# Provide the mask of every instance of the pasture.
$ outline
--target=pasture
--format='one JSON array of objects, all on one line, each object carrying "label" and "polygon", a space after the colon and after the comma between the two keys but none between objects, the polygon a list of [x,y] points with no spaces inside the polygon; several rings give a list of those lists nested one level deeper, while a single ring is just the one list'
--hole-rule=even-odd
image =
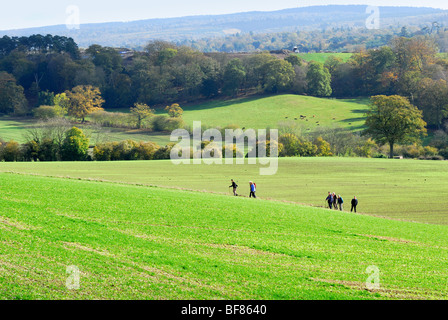
[{"label": "pasture", "polygon": [[[187,125],[192,125],[193,121],[202,121],[204,125],[225,127],[227,125],[234,124],[244,128],[262,129],[267,127],[278,128],[280,123],[297,123],[306,128],[312,129],[321,126],[337,126],[353,131],[357,131],[363,128],[365,120],[364,114],[368,109],[368,99],[329,99],[287,94],[267,97],[260,97],[208,102],[203,104],[198,104],[185,106],[183,117]],[[302,120],[300,116],[306,116]]]},{"label": "pasture", "polygon": [[[268,127],[277,128],[282,124],[298,124],[306,129],[310,129],[326,126],[339,127],[354,131],[358,131],[362,129],[365,121],[364,114],[367,110],[368,99],[326,99],[295,95],[278,95],[269,97],[256,97],[214,101],[183,106],[184,110],[183,118],[187,126],[192,127],[194,121],[201,121],[203,125],[210,127],[223,127],[234,124],[242,128],[264,129]],[[107,141],[120,141],[129,139],[137,141],[151,141],[163,146],[170,142],[170,133],[164,132],[152,132],[145,130],[118,128],[101,128],[88,123],[84,124],[73,124],[86,132],[91,137],[90,144]],[[26,135],[27,131],[36,126],[39,120],[31,118],[17,118],[5,116],[0,118],[0,138],[5,141],[14,140],[20,143],[27,142]],[[130,112],[129,110],[111,109],[110,111]],[[165,114],[165,111],[157,110],[156,114]],[[307,118],[300,118],[301,114]]]}]

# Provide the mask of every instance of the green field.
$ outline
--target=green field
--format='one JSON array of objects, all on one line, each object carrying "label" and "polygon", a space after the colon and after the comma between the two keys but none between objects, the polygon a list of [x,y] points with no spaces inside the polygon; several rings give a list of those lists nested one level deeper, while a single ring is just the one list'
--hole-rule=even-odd
[{"label": "green field", "polygon": [[[84,130],[84,132],[90,136],[90,144],[96,144],[97,140],[106,141],[120,141],[128,139],[139,141],[150,141],[158,143],[160,145],[165,145],[170,142],[170,137],[165,133],[149,132],[145,132],[145,130],[137,130],[113,128],[102,128],[101,131],[88,125],[73,124],[76,126]],[[36,126],[37,120],[33,119],[29,119],[5,117],[0,117],[0,138],[6,141],[14,140],[20,143],[27,143],[25,136],[28,130]]]},{"label": "green field", "polygon": [[359,209],[362,213],[412,221],[439,224],[448,224],[448,210],[445,203],[448,198],[448,161],[428,161],[350,158],[279,158],[278,174],[271,176],[260,176],[259,165],[175,165],[168,161],[56,163],[0,163],[0,172],[13,172],[53,176],[103,180],[135,184],[140,184],[228,194],[231,177],[240,185],[240,193],[248,197],[248,181],[256,181],[258,189],[257,194],[261,198],[292,202],[316,206],[325,206],[324,200],[329,191],[341,194],[345,201],[345,210],[350,210],[349,202],[354,195],[358,196],[360,203]]},{"label": "green field", "polygon": [[[326,99],[296,95],[278,95],[269,97],[237,99],[224,101],[217,101],[196,105],[186,106],[183,118],[187,124],[192,125],[193,121],[200,121],[209,126],[218,126],[223,127],[230,124],[235,124],[241,127],[259,129],[270,127],[278,129],[279,123],[292,122],[298,123],[307,128],[315,128],[319,126],[338,126],[352,130],[358,130],[363,127],[365,120],[364,115],[368,108],[368,99]],[[306,116],[306,119],[300,120],[301,115]]]},{"label": "green field", "polygon": [[300,53],[299,56],[301,58],[308,62],[314,61],[316,62],[325,63],[326,60],[331,56],[333,56],[342,59],[343,62],[347,62],[351,57],[354,54],[350,53]]},{"label": "green field", "polygon": [[[308,129],[317,128],[321,126],[335,126],[358,132],[363,127],[365,119],[364,115],[367,110],[368,99],[326,99],[296,95],[278,95],[269,97],[259,97],[225,100],[219,100],[198,104],[184,106],[184,120],[186,125],[192,127],[194,121],[201,121],[203,125],[210,127],[224,127],[231,124],[235,124],[243,128],[262,129],[269,128],[278,128],[281,123],[297,123]],[[151,141],[164,146],[171,141],[168,133],[153,133],[142,130],[136,130],[112,128],[103,128],[98,136],[98,129],[85,125],[77,125],[91,136],[91,144],[95,144],[97,140],[112,141],[119,141],[130,139],[137,141]],[[36,125],[37,120],[31,119],[16,118],[4,116],[0,118],[0,138],[5,141],[14,140],[21,143],[27,142],[24,135],[28,130]],[[306,119],[300,119],[301,115],[306,116]],[[127,110],[114,110],[123,112]]]},{"label": "green field", "polygon": [[[0,266],[0,299],[295,299],[447,299],[448,271],[446,267],[448,260],[448,227],[396,221],[277,202],[139,186],[6,174],[0,174],[0,239],[1,243]],[[67,266],[76,266],[80,272],[79,290],[69,290],[65,285],[69,276],[66,272]],[[379,268],[380,289],[366,290],[369,274],[365,272],[370,265]]]},{"label": "green field", "polygon": [[34,126],[36,122],[34,119],[27,119],[29,120],[24,119],[7,117],[3,116],[5,117],[0,117],[0,138],[6,141],[14,140],[22,143],[26,142],[23,136],[27,130]]}]

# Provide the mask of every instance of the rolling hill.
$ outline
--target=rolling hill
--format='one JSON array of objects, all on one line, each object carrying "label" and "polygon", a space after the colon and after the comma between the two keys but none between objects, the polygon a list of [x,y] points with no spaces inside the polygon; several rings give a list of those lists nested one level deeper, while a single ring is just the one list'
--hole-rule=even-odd
[{"label": "rolling hill", "polygon": [[[293,123],[299,124],[306,129],[312,129],[321,126],[334,126],[353,131],[359,131],[364,124],[364,114],[367,109],[368,99],[326,99],[296,95],[278,95],[276,96],[258,97],[224,100],[218,100],[184,106],[184,113],[183,117],[186,125],[192,126],[194,121],[201,121],[205,126],[222,127],[233,124],[243,127],[257,129],[278,128],[281,123],[289,124]],[[26,131],[34,127],[38,120],[20,118],[0,117],[0,138],[6,141],[13,140],[23,143],[27,142],[25,137]],[[104,128],[106,141],[119,141],[127,139],[146,141],[152,141],[162,145],[170,143],[168,133],[150,133],[143,130],[134,130],[114,128]],[[87,125],[77,125],[82,128],[92,132],[92,143],[95,142],[97,132],[95,128],[91,128]],[[129,112],[129,109],[111,109],[111,111]],[[157,110],[158,115],[166,112],[162,110]],[[300,115],[305,115],[309,119],[301,119]]]},{"label": "rolling hill", "polygon": [[[213,101],[184,107],[184,113],[183,118],[188,125],[192,125],[193,121],[202,121],[204,125],[225,127],[227,125],[234,124],[241,127],[257,129],[272,128],[278,128],[280,123],[294,123],[302,125],[306,128],[315,128],[319,126],[339,126],[355,132],[363,127],[365,120],[364,114],[368,109],[369,99],[329,99],[298,95],[287,94],[265,97],[255,97],[239,99]],[[300,115],[307,117],[301,119]]]},{"label": "rolling hill", "polygon": [[[296,300],[305,299],[447,299],[447,227],[395,221],[301,206],[292,204],[129,185],[4,174],[0,174],[1,188],[0,238],[1,244],[0,267],[0,300],[57,299],[93,300],[126,299],[147,300],[182,299]],[[74,269],[79,271],[78,290],[66,285]],[[377,270],[378,289],[368,288],[372,273],[368,270]]]},{"label": "rolling hill", "polygon": [[248,181],[256,181],[258,188],[257,197],[322,207],[326,205],[325,199],[329,191],[339,193],[345,201],[345,211],[350,211],[350,200],[356,195],[360,200],[359,211],[366,214],[410,221],[448,225],[448,217],[445,200],[448,196],[448,161],[399,160],[331,157],[332,158],[279,158],[277,174],[270,176],[260,176],[260,165],[231,165],[175,165],[170,161],[83,162],[77,163],[63,162],[1,163],[0,172],[12,172],[16,173],[103,181],[201,191],[229,195],[230,179],[235,179],[239,185],[238,194],[249,196]]},{"label": "rolling hill", "polygon": [[[247,33],[251,32],[258,33],[322,29],[341,26],[358,27],[363,27],[369,14],[366,14],[366,6],[360,5],[330,5],[295,8],[269,12],[249,12],[233,14],[210,16],[196,16],[162,19],[153,19],[129,22],[116,22],[93,24],[82,24],[78,30],[67,29],[65,25],[51,26],[18,30],[0,31],[0,36],[28,36],[34,34],[49,34],[72,37],[81,47],[87,47],[92,44],[99,44],[104,46],[140,48],[152,39],[161,39],[171,41],[181,41],[187,39],[195,39],[224,36],[238,32]],[[446,22],[447,15],[445,10],[429,8],[403,7],[381,7],[381,21],[383,28],[392,25],[396,26],[406,24],[419,25],[435,21]]]}]

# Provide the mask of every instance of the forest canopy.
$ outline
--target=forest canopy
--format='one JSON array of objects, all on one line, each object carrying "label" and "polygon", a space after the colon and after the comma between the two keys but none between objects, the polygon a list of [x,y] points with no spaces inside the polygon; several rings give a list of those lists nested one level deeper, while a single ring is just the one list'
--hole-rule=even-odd
[{"label": "forest canopy", "polygon": [[86,49],[79,49],[73,39],[50,35],[15,38],[3,37],[0,42],[0,89],[3,98],[0,102],[0,113],[30,114],[36,107],[53,104],[51,97],[70,92],[78,86],[89,86],[101,93],[102,107],[106,109],[115,108],[129,108],[139,103],[154,107],[163,107],[167,105],[246,95],[288,93],[325,97],[345,98],[350,97],[368,97],[376,95],[399,95],[408,98],[411,103],[423,111],[424,120],[431,126],[440,128],[448,115],[448,89],[447,85],[448,69],[448,57],[440,53],[439,41],[442,31],[432,34],[410,36],[409,32],[403,29],[403,35],[391,38],[386,45],[353,53],[348,60],[343,60],[336,55],[331,55],[324,63],[315,61],[307,62],[298,54],[284,50],[247,53],[227,53],[221,52],[205,53],[187,46],[157,40],[149,42],[143,51],[137,51],[93,45]]}]

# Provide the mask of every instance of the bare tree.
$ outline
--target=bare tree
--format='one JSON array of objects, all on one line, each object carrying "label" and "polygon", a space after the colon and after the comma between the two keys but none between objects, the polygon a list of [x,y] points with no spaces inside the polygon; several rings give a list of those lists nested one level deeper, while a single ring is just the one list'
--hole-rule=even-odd
[{"label": "bare tree", "polygon": [[49,140],[53,141],[56,145],[58,149],[57,156],[60,161],[60,151],[64,141],[66,132],[72,127],[72,123],[68,120],[64,118],[52,118],[50,119],[38,122],[36,125],[29,129],[25,132],[24,137],[26,141],[34,141],[40,143],[45,140]]}]

